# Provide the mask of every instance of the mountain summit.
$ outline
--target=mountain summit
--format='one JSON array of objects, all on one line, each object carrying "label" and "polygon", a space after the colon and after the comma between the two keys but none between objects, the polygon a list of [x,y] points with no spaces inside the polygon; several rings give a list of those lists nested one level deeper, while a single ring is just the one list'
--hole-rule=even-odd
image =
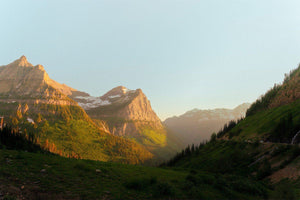
[{"label": "mountain summit", "polygon": [[76,103],[66,96],[69,95],[76,91],[76,90],[52,80],[47,73],[42,65],[35,65],[35,66],[28,62],[27,58],[25,56],[21,56],[20,58],[9,64],[4,66],[0,66],[0,92],[3,96],[5,94],[14,99],[19,98],[25,99],[28,101],[32,101],[41,100],[45,103],[58,104],[74,104]]},{"label": "mountain summit", "polygon": [[130,90],[123,86],[119,86],[112,89],[102,96],[101,97],[83,96],[73,96],[73,99],[78,102],[80,106],[84,108],[86,111],[92,118],[106,121],[111,126],[110,130],[112,134],[119,135],[125,135],[130,136],[137,135],[141,126],[145,125],[150,126],[154,128],[164,130],[160,120],[156,114],[152,109],[150,102],[142,91],[142,89]]},{"label": "mountain summit", "polygon": [[27,58],[23,55],[23,57],[22,55],[19,59],[15,60],[12,64],[11,62],[11,65],[25,67],[33,67],[33,66],[32,64],[28,62]]},{"label": "mountain summit", "polygon": [[126,93],[130,91],[130,90],[123,86],[120,86],[116,87],[112,89],[102,96],[102,98],[117,97],[119,97],[126,94]]}]

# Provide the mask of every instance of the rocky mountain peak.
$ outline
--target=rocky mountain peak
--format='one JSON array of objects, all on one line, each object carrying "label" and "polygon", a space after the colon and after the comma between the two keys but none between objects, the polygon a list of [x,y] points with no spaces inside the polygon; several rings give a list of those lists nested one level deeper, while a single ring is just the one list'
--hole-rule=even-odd
[{"label": "rocky mountain peak", "polygon": [[[11,98],[16,98],[20,96],[26,97],[30,96],[31,100],[35,101],[44,98],[50,99],[49,98],[59,99],[64,101],[63,103],[70,103],[70,99],[65,96],[73,94],[71,93],[76,90],[69,87],[65,85],[58,83],[50,78],[46,72],[43,66],[38,64],[34,66],[29,62],[25,56],[21,56],[20,58],[7,65],[1,66],[0,71],[0,94],[9,94]],[[58,104],[57,102],[62,103],[57,101],[51,101]]]},{"label": "rocky mountain peak", "polygon": [[18,59],[16,60],[12,63],[10,64],[14,66],[25,67],[33,67],[33,66],[32,64],[28,62],[27,58],[23,55],[24,56],[22,56]]},{"label": "rocky mountain peak", "polygon": [[37,68],[42,71],[46,71],[45,70],[43,66],[44,65],[37,64],[39,65],[34,66]]},{"label": "rocky mountain peak", "polygon": [[124,95],[129,91],[126,87],[122,86],[118,86],[112,89],[102,96],[103,99],[105,99],[113,97],[120,97]]}]

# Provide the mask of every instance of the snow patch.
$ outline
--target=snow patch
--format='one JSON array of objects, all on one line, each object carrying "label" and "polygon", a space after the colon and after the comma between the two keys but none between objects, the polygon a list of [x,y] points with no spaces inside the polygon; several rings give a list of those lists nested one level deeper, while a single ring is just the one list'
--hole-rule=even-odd
[{"label": "snow patch", "polygon": [[118,95],[109,96],[109,98],[115,98],[120,97],[122,96],[118,94]]},{"label": "snow patch", "polygon": [[27,121],[30,123],[35,124],[34,120],[28,117],[27,116]]},{"label": "snow patch", "polygon": [[74,98],[78,99],[87,101],[85,102],[78,102],[78,105],[82,107],[83,109],[87,109],[96,108],[96,107],[109,105],[112,103],[108,100],[103,100],[99,97],[85,96],[87,97],[80,96],[78,96]]}]

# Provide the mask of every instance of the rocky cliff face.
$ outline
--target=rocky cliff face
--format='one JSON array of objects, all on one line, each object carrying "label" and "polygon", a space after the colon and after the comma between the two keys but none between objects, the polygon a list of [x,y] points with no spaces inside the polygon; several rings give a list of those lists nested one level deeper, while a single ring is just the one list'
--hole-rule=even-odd
[{"label": "rocky cliff face", "polygon": [[204,140],[209,140],[212,133],[220,130],[223,126],[223,125],[231,120],[236,120],[240,118],[245,116],[245,113],[251,104],[245,103],[238,106],[234,109],[225,109],[203,110],[195,109],[187,112],[179,117],[174,117],[166,119],[164,123],[166,127],[176,134],[186,145],[194,143],[198,144]]},{"label": "rocky cliff face", "polygon": [[44,69],[43,65],[38,65],[34,66],[28,62],[25,56],[23,56],[8,65],[0,66],[0,96],[2,102],[11,101],[19,101],[29,103],[37,103],[35,104],[43,103],[61,105],[78,105],[73,101],[66,95],[71,95],[71,93],[77,91],[63,84],[58,83],[50,78]]},{"label": "rocky cliff face", "polygon": [[164,129],[160,120],[156,114],[152,109],[150,102],[142,91],[141,89],[134,90],[130,90],[122,86],[114,88],[102,96],[101,97],[81,96],[76,96],[72,98],[80,104],[92,118],[107,121],[110,126],[111,133],[124,136],[125,135],[136,135],[139,133],[139,129],[143,126],[149,126],[154,129],[164,130]]}]

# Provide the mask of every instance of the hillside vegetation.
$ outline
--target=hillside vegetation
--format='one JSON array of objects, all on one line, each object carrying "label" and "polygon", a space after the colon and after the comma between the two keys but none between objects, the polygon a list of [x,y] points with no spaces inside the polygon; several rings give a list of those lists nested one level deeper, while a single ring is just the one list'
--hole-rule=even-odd
[{"label": "hillside vegetation", "polygon": [[260,140],[268,142],[291,143],[293,138],[300,129],[300,66],[296,69],[291,71],[285,78],[282,84],[276,85],[264,95],[254,103],[251,105],[246,114],[246,118],[240,121],[237,125],[232,127],[227,131],[218,136],[236,140],[246,140],[250,139],[253,141]]},{"label": "hillside vegetation", "polygon": [[260,98],[254,103],[253,103],[247,111],[246,116],[249,116],[259,112],[260,111],[266,110],[272,108],[278,107],[282,105],[286,105],[295,101],[300,98],[300,64],[296,69],[292,70],[289,74],[285,74],[285,78],[282,84],[275,84],[273,88],[268,91]]},{"label": "hillside vegetation", "polygon": [[0,180],[1,184],[0,189],[6,196],[12,199],[22,197],[33,200],[38,199],[171,199],[175,198],[178,199],[263,199],[270,190],[264,183],[257,183],[247,178],[239,177],[237,182],[237,176],[215,174],[198,171],[176,170],[120,164],[105,162],[71,159],[52,155],[3,150],[0,150]]},{"label": "hillside vegetation", "polygon": [[300,196],[298,187],[300,180],[299,165],[300,167],[300,150],[299,143],[300,139],[299,135],[300,125],[300,66],[289,73],[281,85],[276,85],[264,95],[249,107],[246,117],[236,121],[230,121],[216,134],[212,134],[210,142],[197,144],[189,146],[179,153],[168,162],[162,165],[174,169],[189,169],[205,171],[211,173],[235,175],[255,180],[259,183],[264,182],[269,184],[274,190],[275,196],[271,195],[267,198],[276,199],[295,199]]},{"label": "hillside vegetation", "polygon": [[[98,128],[79,106],[69,106],[45,104],[27,105],[28,104],[18,105],[17,103],[11,104],[2,103],[0,110],[0,112],[10,114],[11,117],[5,121],[22,130],[34,134],[41,146],[45,147],[52,152],[63,156],[105,161],[112,161],[135,164],[144,162],[152,158],[152,154],[135,142],[109,134]],[[27,120],[29,119],[33,120],[33,122]],[[15,110],[13,114],[11,110]]]}]

